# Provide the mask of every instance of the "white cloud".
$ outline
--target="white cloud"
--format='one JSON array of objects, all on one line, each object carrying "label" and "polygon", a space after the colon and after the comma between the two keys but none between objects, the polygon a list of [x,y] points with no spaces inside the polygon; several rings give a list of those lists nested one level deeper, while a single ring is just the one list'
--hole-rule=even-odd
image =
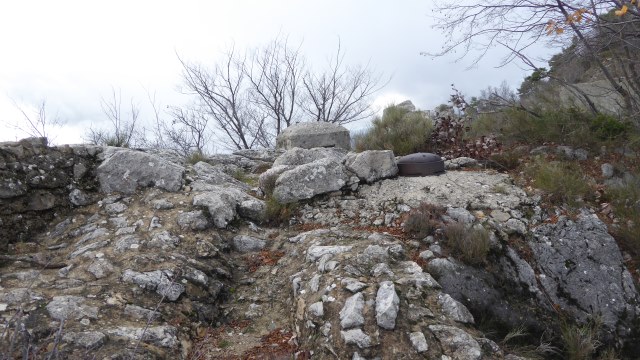
[{"label": "white cloud", "polygon": [[[109,95],[112,87],[122,90],[124,102],[132,98],[142,107],[142,117],[150,116],[145,89],[156,92],[159,104],[182,104],[186,100],[176,92],[181,70],[176,54],[187,60],[213,64],[221,51],[233,44],[242,49],[269,41],[279,35],[287,35],[292,44],[301,44],[309,62],[321,65],[334,53],[339,40],[346,55],[345,62],[351,64],[366,64],[392,78],[387,85],[377,96],[375,105],[383,105],[386,100],[402,101],[410,98],[418,108],[431,108],[448,100],[451,82],[470,96],[489,85],[497,85],[505,79],[515,88],[526,73],[514,66],[497,69],[491,68],[500,61],[498,54],[480,64],[482,69],[464,71],[465,64],[455,63],[452,58],[430,58],[419,55],[420,51],[437,50],[441,45],[442,36],[431,28],[431,3],[416,0],[401,2],[354,0],[349,1],[241,0],[210,1],[206,0],[161,1],[142,1],[23,0],[3,2],[0,6],[0,31],[3,35],[3,54],[0,58],[0,121],[15,118],[15,111],[7,103],[7,97],[34,104],[43,99],[67,121],[64,139],[75,142],[81,141],[82,124],[99,124],[104,118],[100,110],[100,97]],[[18,134],[3,130],[0,140],[13,140]]]}]

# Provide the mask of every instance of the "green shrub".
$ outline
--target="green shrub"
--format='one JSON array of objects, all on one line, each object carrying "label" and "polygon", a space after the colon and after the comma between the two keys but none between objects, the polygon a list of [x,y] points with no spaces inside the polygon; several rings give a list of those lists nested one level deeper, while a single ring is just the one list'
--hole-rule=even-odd
[{"label": "green shrub", "polygon": [[572,162],[562,161],[549,161],[539,156],[526,170],[528,175],[532,177],[534,186],[546,192],[550,201],[555,204],[559,204],[566,203],[572,206],[577,204],[576,200],[579,198],[584,199],[592,194],[591,189],[583,175],[583,171],[578,164]]},{"label": "green shrub", "polygon": [[405,155],[419,151],[424,148],[430,136],[433,126],[431,120],[427,118],[425,114],[421,112],[411,112],[406,109],[395,106],[390,106],[385,109],[382,117],[375,118],[372,122],[372,127],[361,134],[355,134],[354,139],[355,147],[356,151],[373,150],[392,150],[395,155]]},{"label": "green shrub", "polygon": [[440,217],[444,213],[444,209],[442,207],[422,202],[417,208],[410,211],[404,222],[403,228],[405,232],[417,238],[423,238],[432,234],[438,226]]},{"label": "green shrub", "polygon": [[599,114],[591,120],[590,127],[591,132],[599,139],[605,141],[609,141],[614,140],[623,136],[632,128],[628,124],[624,123],[612,116],[603,114]]},{"label": "green shrub", "polygon": [[591,359],[597,349],[601,344],[598,340],[598,334],[600,327],[599,322],[595,320],[583,325],[570,324],[565,322],[561,325],[561,336],[565,353],[566,359],[573,360],[584,360]]},{"label": "green shrub", "polygon": [[240,169],[238,169],[231,174],[233,178],[248,185],[253,187],[257,185],[258,181],[257,177],[255,175],[253,176]]},{"label": "green shrub", "polygon": [[506,151],[491,155],[489,159],[490,160],[489,165],[491,167],[501,171],[507,171],[516,169],[520,165],[520,161],[522,154],[518,152],[514,151]]},{"label": "green shrub", "polygon": [[194,151],[186,158],[186,162],[193,165],[201,161],[205,161],[208,159],[207,158],[202,152],[198,151]]},{"label": "green shrub", "polygon": [[270,196],[265,200],[266,204],[266,222],[273,225],[277,225],[286,224],[296,213],[298,208],[298,204],[296,203],[283,204],[278,202],[276,199]]},{"label": "green shrub", "polygon": [[446,243],[452,252],[454,256],[466,263],[474,265],[484,263],[489,252],[490,248],[490,236],[488,231],[481,227],[477,227],[467,228],[463,223],[452,223],[447,226],[444,231],[446,239]]}]

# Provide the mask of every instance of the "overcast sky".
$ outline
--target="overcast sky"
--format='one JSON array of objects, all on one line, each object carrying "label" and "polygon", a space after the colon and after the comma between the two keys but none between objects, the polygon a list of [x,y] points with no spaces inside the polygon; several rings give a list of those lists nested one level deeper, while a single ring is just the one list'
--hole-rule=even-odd
[{"label": "overcast sky", "polygon": [[[376,106],[411,99],[418,108],[429,109],[447,101],[452,82],[469,98],[490,85],[496,86],[505,80],[515,89],[529,72],[514,65],[496,69],[502,55],[497,49],[474,69],[466,70],[469,62],[456,62],[454,57],[431,58],[419,55],[423,51],[438,51],[444,38],[433,26],[431,1],[325,0],[320,1],[232,0],[184,0],[178,1],[148,0],[21,0],[3,2],[0,6],[0,32],[2,51],[0,55],[0,141],[17,139],[25,136],[6,125],[22,119],[14,105],[14,101],[26,108],[46,100],[49,116],[57,115],[67,123],[55,136],[55,143],[78,143],[89,126],[99,127],[105,118],[100,109],[100,97],[109,97],[112,88],[122,91],[123,103],[132,98],[140,106],[142,120],[151,116],[146,90],[155,94],[159,105],[180,105],[189,100],[178,93],[181,69],[176,53],[186,60],[212,64],[231,43],[237,48],[255,47],[281,35],[288,36],[290,43],[300,43],[308,62],[322,65],[335,51],[339,40],[346,54],[345,62],[349,64],[367,64],[392,79],[375,97]],[[362,128],[368,124],[362,122],[349,127]]]}]

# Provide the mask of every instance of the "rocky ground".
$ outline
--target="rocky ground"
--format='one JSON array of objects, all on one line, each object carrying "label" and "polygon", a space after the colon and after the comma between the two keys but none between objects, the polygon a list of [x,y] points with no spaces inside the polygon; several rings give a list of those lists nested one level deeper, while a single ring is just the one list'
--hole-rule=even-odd
[{"label": "rocky ground", "polygon": [[[280,152],[251,152],[217,157],[190,166],[166,154],[145,154],[142,162],[169,163],[166,176],[155,174],[151,187],[139,187],[146,180],[141,174],[136,185],[109,182],[129,177],[104,170],[106,159],[96,171],[102,187],[109,183],[111,194],[80,193],[96,199],[57,216],[46,231],[11,246],[0,269],[0,357],[9,358],[109,359],[286,359],[290,358],[383,359],[520,359],[533,354],[502,340],[505,334],[485,333],[487,315],[506,330],[525,326],[535,344],[541,334],[557,332],[558,311],[585,323],[597,312],[601,317],[607,342],[620,348],[637,337],[638,293],[616,245],[596,216],[587,211],[575,217],[551,217],[506,175],[484,170],[450,171],[440,176],[413,178],[363,175],[362,169],[344,170],[339,165],[344,153],[339,152],[334,162],[327,161],[326,153],[302,160],[298,149],[296,164]],[[268,225],[263,189],[255,188],[259,173],[274,164],[288,168],[277,175],[274,192],[297,199],[309,189],[282,191],[289,170],[307,174],[311,163],[335,170],[315,173],[341,177],[336,189],[303,199],[288,224]],[[461,224],[466,229],[486,229],[491,244],[488,259],[472,266],[455,258],[441,231],[449,224]],[[433,235],[417,237],[402,231],[402,224],[424,201],[444,208]],[[132,164],[140,157],[128,151],[117,156]]]}]

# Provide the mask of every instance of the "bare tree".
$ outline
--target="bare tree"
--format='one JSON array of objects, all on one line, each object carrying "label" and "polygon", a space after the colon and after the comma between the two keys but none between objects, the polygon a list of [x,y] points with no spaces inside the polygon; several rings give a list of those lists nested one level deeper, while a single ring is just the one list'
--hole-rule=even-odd
[{"label": "bare tree", "polygon": [[285,128],[298,121],[299,111],[297,104],[300,94],[300,81],[304,70],[305,62],[300,52],[300,47],[293,49],[289,46],[286,39],[277,38],[264,47],[254,49],[249,62],[245,64],[245,72],[251,85],[251,99],[266,116],[270,123],[267,130],[272,130],[273,135],[277,135]]},{"label": "bare tree", "polygon": [[344,55],[341,51],[340,42],[334,58],[330,59],[328,66],[322,73],[316,74],[308,71],[302,79],[306,97],[300,104],[304,112],[311,117],[312,121],[319,121],[343,124],[371,117],[374,113],[369,102],[370,96],[380,89],[380,75],[374,73],[368,66],[344,66]]},{"label": "bare tree", "polygon": [[52,117],[47,114],[46,100],[41,100],[38,106],[31,111],[27,110],[13,99],[11,99],[14,106],[19,110],[23,117],[23,120],[14,125],[14,128],[32,137],[42,137],[47,138],[50,140],[54,140],[50,131],[55,128],[61,127],[64,123],[57,114]]},{"label": "bare tree", "polygon": [[198,111],[191,109],[185,109],[178,107],[169,107],[169,112],[172,118],[171,127],[162,123],[162,131],[168,142],[168,147],[172,148],[184,156],[188,156],[194,153],[205,154],[207,147],[212,135],[208,128],[208,121],[206,115]]},{"label": "bare tree", "polygon": [[98,129],[90,128],[85,135],[85,140],[93,144],[123,147],[131,147],[136,146],[139,141],[135,138],[145,136],[139,133],[137,127],[137,123],[140,111],[138,106],[133,101],[133,99],[130,100],[130,107],[128,112],[122,112],[122,98],[120,89],[117,94],[114,88],[112,88],[112,95],[111,99],[101,98],[101,108],[111,125],[110,129]]},{"label": "bare tree", "polygon": [[[622,2],[615,0],[568,1],[554,0],[495,0],[480,2],[446,1],[437,4],[435,13],[439,14],[437,27],[441,29],[445,35],[446,41],[441,51],[425,54],[439,56],[458,52],[461,58],[474,52],[472,64],[476,64],[492,47],[503,47],[509,50],[509,54],[502,61],[500,66],[517,59],[535,59],[528,53],[535,44],[543,42],[551,46],[567,45],[577,41],[576,56],[588,59],[595,65],[614,91],[618,93],[624,101],[623,107],[631,117],[640,110],[640,100],[630,92],[627,83],[640,83],[636,70],[639,58],[629,55],[640,49],[637,36],[640,19],[637,8],[629,9],[623,17],[613,15],[611,10],[622,7]],[[607,59],[603,54],[614,43],[614,39],[623,45],[617,56],[621,65],[618,70],[609,65]],[[532,66],[534,71],[541,66]],[[531,66],[534,61],[528,60]]]},{"label": "bare tree", "polygon": [[187,93],[196,95],[197,101],[194,109],[199,115],[192,114],[182,119],[202,122],[210,120],[231,149],[244,149],[273,146],[277,135],[288,126],[304,120],[332,122],[342,124],[370,117],[373,113],[369,103],[370,97],[378,88],[380,77],[366,66],[347,67],[343,63],[344,57],[340,47],[326,70],[318,75],[306,70],[306,64],[299,48],[291,48],[285,39],[277,38],[265,46],[246,53],[239,53],[233,48],[224,55],[224,61],[217,64],[211,69],[179,59],[183,67],[183,77]]},{"label": "bare tree", "polygon": [[179,58],[183,68],[183,77],[185,82],[187,93],[197,95],[197,109],[203,117],[214,120],[215,124],[225,135],[228,147],[234,149],[249,149],[260,145],[262,140],[258,138],[257,132],[264,126],[264,117],[256,116],[256,112],[252,107],[252,102],[247,89],[247,80],[245,71],[245,58],[236,55],[234,47],[225,54],[225,61],[220,64],[216,64],[213,70],[209,70],[201,65],[189,63]]}]

